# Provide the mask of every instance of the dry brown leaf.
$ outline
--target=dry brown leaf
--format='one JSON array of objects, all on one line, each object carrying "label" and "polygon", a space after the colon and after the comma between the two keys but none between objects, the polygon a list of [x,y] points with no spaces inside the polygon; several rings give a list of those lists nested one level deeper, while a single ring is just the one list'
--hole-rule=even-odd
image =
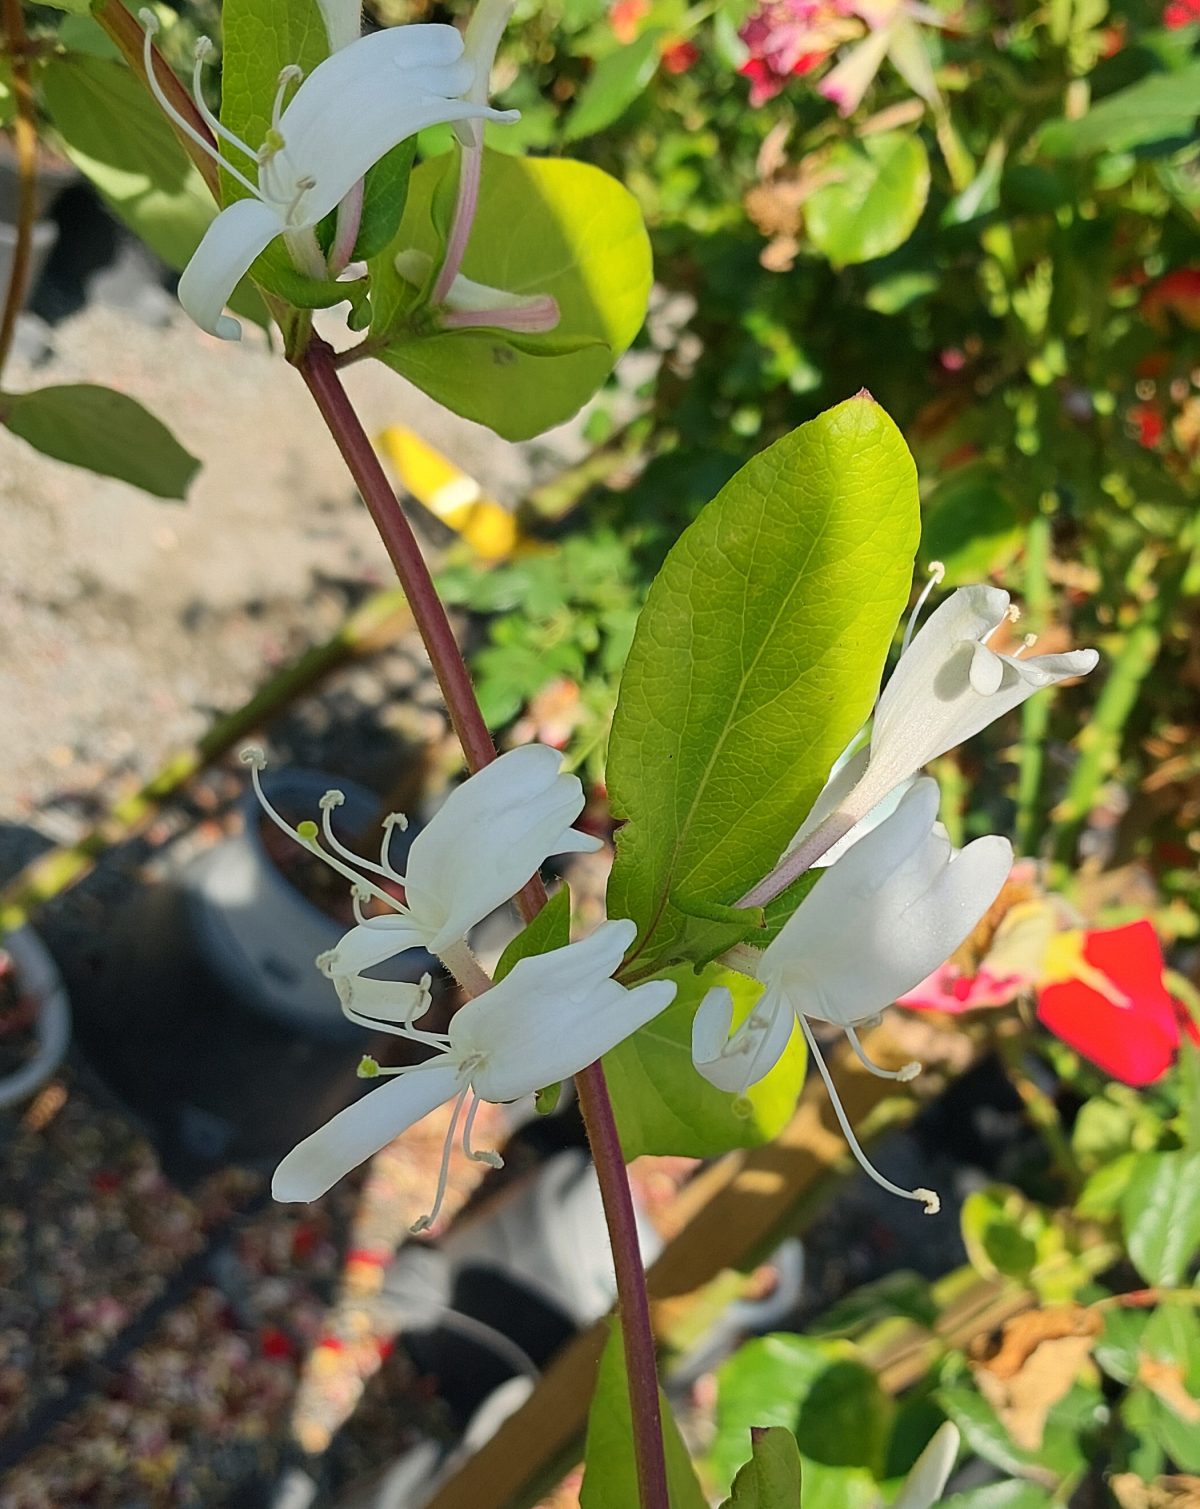
[{"label": "dry brown leaf", "polygon": [[1102,1328],[1101,1318],[1093,1312],[1080,1306],[1058,1306],[1027,1312],[1007,1322],[997,1341],[987,1341],[976,1347],[971,1360],[977,1386],[1019,1446],[1034,1452],[1041,1447],[1046,1417],[1051,1407],[1068,1392]]},{"label": "dry brown leaf", "polygon": [[1143,1355],[1139,1358],[1137,1376],[1142,1383],[1185,1422],[1191,1424],[1200,1424],[1200,1403],[1188,1391],[1182,1366],[1177,1363],[1163,1361]]},{"label": "dry brown leaf", "polygon": [[1185,1475],[1171,1475],[1157,1478],[1150,1484],[1134,1473],[1113,1474],[1109,1481],[1109,1486],[1122,1509],[1200,1509],[1200,1477]]}]

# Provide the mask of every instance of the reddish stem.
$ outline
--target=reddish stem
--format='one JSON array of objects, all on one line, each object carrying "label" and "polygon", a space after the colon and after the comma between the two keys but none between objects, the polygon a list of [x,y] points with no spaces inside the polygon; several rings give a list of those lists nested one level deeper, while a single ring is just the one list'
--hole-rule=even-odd
[{"label": "reddish stem", "polygon": [[4,0],[4,24],[16,106],[14,126],[19,182],[16,232],[8,286],[0,319],[0,370],[6,361],[15,330],[17,318],[25,300],[29,275],[33,229],[36,210],[36,161],[37,147],[34,108],[27,56],[27,39],[20,0]]},{"label": "reddish stem", "polygon": [[[414,534],[340,380],[331,347],[314,336],[296,363],[346,462],[387,549],[416,620],[470,769],[479,770],[497,755],[450,624]],[[665,1464],[654,1341],[633,1203],[615,1119],[601,1064],[596,1061],[575,1077],[602,1196],[614,1260],[631,1407],[633,1439],[641,1509],[670,1509]],[[523,915],[530,921],[546,902],[546,892],[536,875],[516,899]]]}]

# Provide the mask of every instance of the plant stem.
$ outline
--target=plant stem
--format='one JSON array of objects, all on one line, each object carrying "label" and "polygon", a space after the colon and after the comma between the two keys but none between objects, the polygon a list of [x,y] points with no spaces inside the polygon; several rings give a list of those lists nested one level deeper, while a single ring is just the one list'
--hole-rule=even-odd
[{"label": "plant stem", "polygon": [[[331,346],[314,336],[295,361],[361,493],[394,566],[423,639],[469,768],[475,772],[495,758],[496,751],[450,624],[414,534],[340,380]],[[601,1064],[597,1061],[575,1076],[579,1098],[591,1146],[612,1246],[631,1404],[633,1439],[641,1509],[669,1509],[654,1343],[634,1210],[614,1115]],[[536,875],[516,898],[523,916],[530,921],[546,902],[546,892]]]},{"label": "plant stem", "polygon": [[8,54],[10,59],[16,111],[14,124],[19,178],[18,215],[10,276],[0,323],[0,372],[6,362],[15,330],[17,318],[27,291],[33,228],[36,210],[36,159],[37,145],[33,98],[28,69],[27,40],[20,0],[4,0],[4,23]]}]

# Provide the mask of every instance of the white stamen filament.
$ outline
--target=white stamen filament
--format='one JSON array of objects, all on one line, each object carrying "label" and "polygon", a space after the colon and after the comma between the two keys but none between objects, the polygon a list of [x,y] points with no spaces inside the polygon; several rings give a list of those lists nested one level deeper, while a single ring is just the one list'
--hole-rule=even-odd
[{"label": "white stamen filament", "polygon": [[404,885],[404,877],[395,870],[390,859],[390,846],[393,831],[398,827],[401,832],[407,831],[409,824],[408,818],[402,813],[392,813],[385,817],[383,824],[383,834],[380,851],[380,862],[382,871],[390,878]]},{"label": "white stamen filament", "polygon": [[804,1018],[800,1017],[800,1024],[808,1043],[810,1051],[825,1085],[836,1115],[849,1147],[865,1173],[879,1186],[900,1197],[923,1203],[926,1215],[936,1215],[940,1210],[940,1197],[933,1191],[923,1187],[907,1191],[886,1178],[870,1163],[860,1145],[838,1095],[835,1085],[821,1054],[814,1035]]},{"label": "white stamen filament", "polygon": [[897,1070],[888,1070],[874,1062],[865,1051],[853,1026],[847,1025],[843,1029],[854,1051],[866,1069],[877,1077],[904,1082],[912,1081],[921,1071],[922,1065],[916,1061],[911,1061]]},{"label": "white stamen filament", "polygon": [[993,628],[986,633],[979,642],[982,646],[987,646],[990,639],[996,634],[1003,624],[1007,623],[1014,624],[1019,621],[1021,614],[1020,608],[1015,604],[1010,604],[1002,617]]},{"label": "white stamen filament", "polygon": [[[147,83],[156,101],[174,125],[256,198],[262,198],[258,187],[224,158],[209,138],[195,128],[174,106],[158,81],[154,57],[153,38],[160,31],[158,19],[147,7],[138,12],[144,29],[143,46],[143,63]],[[254,159],[257,155],[234,137],[232,142]],[[207,113],[197,102],[202,118],[207,119]]]},{"label": "white stamen filament", "polygon": [[393,871],[357,854],[341,843],[333,831],[331,813],[332,809],[344,805],[345,797],[341,791],[332,790],[325,793],[319,804],[322,811],[322,825],[325,836],[331,847],[340,855],[352,864],[377,874],[382,878],[404,884],[403,877]]},{"label": "white stamen filament", "polygon": [[474,1095],[465,1120],[462,1135],[462,1151],[468,1159],[485,1164],[495,1170],[504,1167],[504,1161],[499,1153],[487,1149],[473,1150],[471,1146],[471,1137],[475,1120],[482,1100],[478,1095]]},{"label": "white stamen filament", "polygon": [[430,1228],[438,1216],[446,1191],[450,1158],[458,1119],[467,1096],[471,1093],[470,1084],[466,1084],[455,1099],[444,1144],[435,1196],[431,1210],[412,1224],[409,1229],[412,1234],[418,1234]]},{"label": "white stamen filament", "polygon": [[1014,659],[1018,659],[1030,650],[1036,645],[1039,636],[1033,633],[1029,633],[1024,636],[1021,647],[1017,649],[1013,657]]},{"label": "white stamen filament", "polygon": [[296,63],[285,66],[279,73],[277,81],[277,89],[272,108],[271,129],[278,136],[287,90],[291,84],[300,82],[303,77],[303,71]]},{"label": "white stamen filament", "polygon": [[910,616],[902,640],[901,651],[902,655],[907,651],[917,626],[919,618],[934,588],[944,580],[946,569],[942,561],[932,561],[929,567],[929,579],[922,590]]}]

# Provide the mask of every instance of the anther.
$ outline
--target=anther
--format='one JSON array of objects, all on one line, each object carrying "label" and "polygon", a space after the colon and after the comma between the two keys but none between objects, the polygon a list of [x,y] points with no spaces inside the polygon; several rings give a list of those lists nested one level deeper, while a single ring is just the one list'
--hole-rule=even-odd
[{"label": "anther", "polygon": [[402,833],[408,830],[409,824],[409,819],[403,812],[394,812],[388,814],[384,819],[384,828],[398,827]]},{"label": "anther", "polygon": [[193,50],[194,61],[201,64],[207,60],[212,53],[214,45],[211,38],[202,34],[196,41]]},{"label": "anther", "polygon": [[318,971],[328,978],[332,978],[334,962],[336,958],[336,948],[322,952],[314,960],[314,964]]},{"label": "anther", "polygon": [[380,1076],[380,1066],[377,1060],[369,1055],[363,1055],[357,1067],[356,1074],[359,1079],[368,1079]]},{"label": "anther", "polygon": [[152,36],[157,35],[160,30],[160,23],[155,13],[146,6],[139,10],[138,17],[145,31]]},{"label": "anther", "polygon": [[243,748],[239,754],[239,758],[242,763],[255,770],[260,771],[267,767],[267,758],[264,750],[259,746],[250,745]]},{"label": "anther", "polygon": [[323,812],[342,806],[345,801],[345,793],[336,789],[330,789],[323,794],[318,805]]},{"label": "anther", "polygon": [[1018,658],[1033,648],[1036,644],[1038,640],[1038,636],[1033,633],[1029,633],[1024,636],[1021,647],[1016,651],[1013,657],[1014,659]]}]

